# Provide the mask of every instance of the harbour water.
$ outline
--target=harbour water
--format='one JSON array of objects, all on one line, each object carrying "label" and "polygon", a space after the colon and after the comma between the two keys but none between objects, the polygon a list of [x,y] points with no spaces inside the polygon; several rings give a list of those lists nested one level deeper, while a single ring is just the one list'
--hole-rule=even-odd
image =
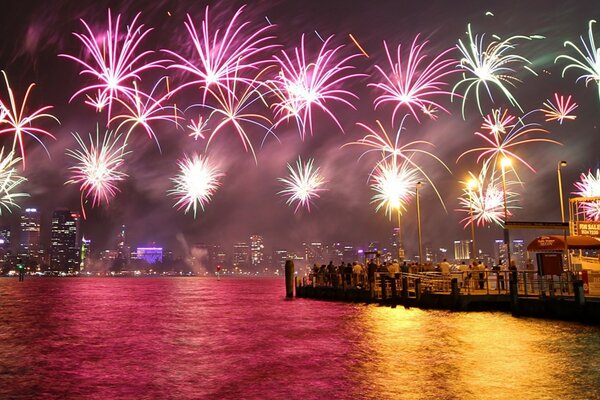
[{"label": "harbour water", "polygon": [[23,282],[0,278],[0,399],[405,399],[600,399],[600,328],[565,322],[519,318],[503,313],[468,313],[409,309],[297,299],[286,301],[283,279],[148,278],[28,278]]}]

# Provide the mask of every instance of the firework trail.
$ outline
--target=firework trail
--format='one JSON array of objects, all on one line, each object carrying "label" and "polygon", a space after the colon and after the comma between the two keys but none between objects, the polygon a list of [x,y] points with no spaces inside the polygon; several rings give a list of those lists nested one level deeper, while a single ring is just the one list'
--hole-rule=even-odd
[{"label": "firework trail", "polygon": [[15,157],[13,150],[4,156],[4,147],[0,151],[0,214],[1,216],[3,207],[7,212],[12,212],[11,207],[20,207],[15,201],[16,199],[30,196],[26,193],[14,192],[18,185],[28,180],[20,175],[19,177],[16,166],[22,159]]},{"label": "firework trail", "polygon": [[141,80],[141,72],[163,66],[164,60],[147,61],[146,58],[155,52],[149,50],[138,53],[141,44],[153,29],[145,29],[143,24],[138,24],[139,12],[134,18],[132,22],[123,29],[121,25],[121,14],[113,21],[109,8],[108,13],[108,26],[106,31],[94,32],[82,18],[81,22],[85,26],[86,33],[72,33],[81,42],[87,54],[80,58],[66,54],[60,55],[78,63],[82,68],[80,75],[89,75],[97,81],[80,89],[72,96],[71,100],[82,94],[91,92],[85,103],[94,107],[99,112],[108,104],[108,118],[110,120],[113,100],[120,98],[134,99],[136,92],[132,82]]},{"label": "firework trail", "polygon": [[[173,90],[178,91],[189,86],[199,86],[205,89],[203,101],[206,100],[207,89],[219,86],[226,91],[231,80],[238,80],[248,83],[252,81],[240,75],[247,70],[259,70],[263,64],[272,62],[261,57],[277,46],[269,43],[274,39],[274,36],[266,36],[272,25],[253,30],[251,21],[240,22],[245,5],[241,7],[229,22],[224,30],[211,26],[209,16],[209,6],[205,10],[205,16],[201,23],[201,32],[199,33],[189,13],[188,20],[185,24],[196,52],[194,59],[187,58],[170,50],[163,50],[175,58],[175,62],[167,67],[191,74],[192,78]],[[199,62],[195,62],[196,58]]]},{"label": "firework trail", "polygon": [[536,73],[527,66],[532,63],[525,57],[512,53],[516,46],[515,40],[529,40],[543,38],[539,35],[529,36],[516,35],[504,40],[492,41],[484,48],[484,35],[477,35],[473,36],[470,23],[467,30],[468,40],[465,44],[460,38],[457,47],[464,57],[460,61],[460,67],[463,72],[463,78],[453,88],[452,93],[454,97],[458,88],[466,85],[462,103],[462,115],[465,119],[465,106],[471,90],[474,91],[479,112],[483,115],[480,98],[482,85],[493,103],[491,87],[495,87],[505,96],[512,106],[518,107],[522,111],[521,107],[508,88],[521,80],[514,76],[516,70],[512,66],[522,66],[535,74]]},{"label": "firework trail", "polygon": [[175,107],[162,105],[171,94],[167,93],[158,99],[153,98],[154,93],[163,79],[157,82],[149,96],[137,89],[137,85],[134,84],[134,88],[130,98],[125,100],[117,99],[118,102],[124,107],[125,111],[121,114],[117,115],[110,119],[110,123],[121,120],[116,130],[118,133],[126,124],[130,125],[125,138],[125,142],[127,142],[131,133],[137,126],[141,126],[146,132],[150,138],[154,139],[160,149],[158,139],[151,125],[149,124],[159,121],[164,121],[178,124],[178,120],[182,118],[170,112]]},{"label": "firework trail", "polygon": [[309,159],[307,162],[303,163],[300,157],[296,163],[296,169],[288,163],[289,177],[285,178],[278,178],[278,180],[284,184],[285,188],[277,193],[287,197],[286,204],[291,205],[297,202],[294,213],[297,213],[300,208],[305,207],[310,213],[310,205],[313,200],[320,197],[319,193],[327,189],[322,187],[326,182],[320,172],[320,168],[313,169],[313,159]]},{"label": "firework trail", "polygon": [[84,220],[86,217],[84,199],[92,198],[92,207],[98,206],[104,203],[109,204],[111,200],[119,190],[117,186],[118,182],[123,181],[128,175],[122,171],[124,164],[124,156],[130,153],[125,151],[126,143],[120,144],[121,134],[113,135],[112,131],[106,131],[100,140],[99,128],[97,128],[95,139],[89,133],[89,144],[77,133],[72,133],[79,146],[78,150],[67,149],[66,154],[75,160],[76,164],[70,167],[71,175],[66,184],[74,184],[79,185],[81,194],[81,207]]},{"label": "firework trail", "polygon": [[[575,187],[578,190],[572,193],[582,197],[600,197],[600,169],[597,169],[595,174],[590,170],[587,174],[583,173],[580,176],[580,181],[574,183]],[[581,214],[582,212],[588,220],[596,221],[600,220],[600,201],[597,200],[580,203]]]},{"label": "firework trail", "polygon": [[177,200],[174,206],[179,210],[183,209],[186,214],[192,209],[194,218],[196,218],[198,206],[204,211],[205,205],[207,205],[213,195],[220,186],[220,180],[225,174],[220,171],[217,167],[213,165],[207,157],[203,158],[199,155],[195,155],[191,158],[187,156],[178,162],[179,170],[179,174],[171,179],[174,184],[174,188],[168,191],[168,195],[173,195]]},{"label": "firework trail", "polygon": [[415,195],[416,186],[419,181],[419,171],[404,159],[399,166],[395,159],[390,161],[385,160],[377,165],[374,172],[371,176],[371,187],[376,193],[372,198],[371,203],[376,204],[376,212],[383,208],[391,220],[394,209],[399,212],[406,211],[406,206],[410,199]]},{"label": "firework trail", "polygon": [[249,83],[241,82],[236,79],[227,79],[215,89],[209,87],[208,91],[217,102],[217,107],[206,105],[204,106],[212,110],[210,118],[214,115],[223,117],[221,121],[212,131],[207,142],[207,148],[219,132],[228,125],[231,125],[241,140],[245,150],[251,152],[255,161],[257,160],[255,152],[246,129],[244,125],[248,124],[263,128],[266,132],[266,136],[273,133],[271,128],[272,123],[268,118],[261,114],[250,112],[249,108],[255,103],[259,101],[263,103],[266,108],[266,102],[257,88],[259,76],[265,71],[263,70],[252,80]]},{"label": "firework trail", "polygon": [[545,108],[540,109],[544,114],[546,118],[546,122],[557,121],[562,124],[563,120],[575,120],[576,116],[571,113],[579,106],[576,103],[571,101],[571,96],[569,95],[565,100],[565,97],[561,95],[559,97],[558,93],[554,93],[554,98],[555,102],[553,103],[550,99],[546,100],[543,104]]},{"label": "firework trail", "polygon": [[559,55],[555,60],[555,64],[559,59],[563,59],[570,63],[562,71],[563,78],[568,69],[582,70],[583,74],[578,77],[576,81],[585,80],[586,87],[591,82],[595,82],[598,87],[598,95],[600,99],[600,48],[596,48],[593,32],[593,24],[597,22],[594,20],[590,20],[589,23],[588,33],[589,43],[586,42],[582,35],[580,37],[582,44],[582,50],[571,41],[567,41],[564,43],[564,47],[572,47],[582,59],[579,59],[569,55]]},{"label": "firework trail", "polygon": [[[528,136],[538,133],[544,134],[549,132],[536,123],[525,123],[524,121],[531,112],[521,118],[506,134],[499,131],[487,133],[475,132],[474,135],[484,140],[485,145],[471,149],[464,152],[457,158],[457,162],[466,155],[473,153],[479,153],[477,157],[477,164],[482,160],[486,160],[495,164],[499,159],[506,158],[516,160],[535,173],[535,169],[522,157],[514,151],[526,144],[539,143],[543,142],[561,145],[561,143],[551,139]],[[514,166],[511,165],[511,169],[516,173]],[[486,121],[482,127],[487,126]]]},{"label": "firework trail", "polygon": [[276,120],[275,127],[292,118],[296,120],[301,138],[304,139],[306,132],[313,133],[312,118],[313,108],[318,108],[330,117],[343,132],[342,126],[333,112],[328,106],[329,103],[341,103],[355,109],[349,99],[354,99],[358,97],[350,92],[341,88],[342,84],[351,79],[363,75],[349,72],[355,68],[349,62],[360,55],[353,54],[344,58],[339,57],[338,54],[344,46],[329,48],[332,37],[326,39],[316,57],[310,57],[305,48],[305,36],[302,35],[300,47],[295,48],[291,56],[283,50],[280,56],[274,57],[280,70],[274,79],[269,82],[277,99],[274,105]]},{"label": "firework trail", "polygon": [[[469,181],[460,182],[463,188],[463,192],[459,199],[460,208],[455,211],[468,215],[459,222],[466,228],[470,225],[472,220],[478,226],[484,226],[494,224],[504,227],[504,195],[501,178],[495,174],[494,168],[489,169],[490,163],[485,161],[478,175],[469,172],[470,177]],[[516,182],[506,182],[507,190],[506,197],[507,199],[507,215],[512,215],[510,210],[516,208],[517,194],[507,189]],[[471,221],[471,212],[473,216]]]},{"label": "firework trail", "polygon": [[419,111],[425,113],[429,106],[449,113],[448,110],[432,99],[432,97],[443,95],[449,95],[453,94],[443,88],[449,84],[442,79],[451,74],[459,72],[454,68],[458,62],[445,56],[455,49],[448,49],[426,63],[428,55],[423,52],[428,40],[418,44],[419,37],[417,34],[408,52],[407,60],[403,63],[402,45],[397,46],[396,59],[392,60],[386,41],[384,46],[389,64],[389,70],[385,70],[378,65],[374,67],[379,71],[382,82],[368,84],[385,93],[376,98],[374,104],[376,109],[381,105],[389,102],[395,104],[392,116],[392,123],[394,122],[396,114],[402,107],[406,107],[419,123]]},{"label": "firework trail", "polygon": [[[6,86],[9,98],[9,103],[0,100],[0,135],[5,134],[10,134],[14,135],[12,150],[14,152],[18,143],[24,170],[26,166],[23,136],[27,135],[38,141],[49,156],[47,149],[41,140],[37,135],[44,135],[56,139],[50,132],[41,128],[34,126],[34,122],[40,119],[48,118],[60,123],[56,117],[46,112],[52,109],[52,106],[46,106],[38,109],[27,115],[26,113],[27,103],[30,93],[35,85],[34,83],[30,84],[24,96],[21,104],[17,105],[14,94],[10,86],[6,73],[2,71]],[[2,125],[7,125],[7,127],[2,127]]]}]

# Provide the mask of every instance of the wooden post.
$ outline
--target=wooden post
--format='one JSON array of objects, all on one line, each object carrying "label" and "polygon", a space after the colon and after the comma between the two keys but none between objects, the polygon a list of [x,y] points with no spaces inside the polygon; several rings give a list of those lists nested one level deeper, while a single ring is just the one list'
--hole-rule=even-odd
[{"label": "wooden post", "polygon": [[517,271],[511,271],[510,274],[509,284],[510,302],[511,310],[513,315],[518,315],[518,278]]},{"label": "wooden post", "polygon": [[403,275],[402,278],[402,287],[401,294],[402,298],[406,303],[406,299],[408,298],[408,277]]},{"label": "wooden post", "polygon": [[583,307],[585,304],[585,298],[583,286],[583,281],[581,280],[574,280],[573,283],[573,287],[575,300],[576,304],[580,307]]},{"label": "wooden post", "polygon": [[458,279],[456,278],[452,278],[451,281],[451,291],[452,305],[454,309],[458,309],[459,307],[459,294]]},{"label": "wooden post", "polygon": [[294,292],[294,265],[293,260],[286,260],[285,267],[286,290],[286,297],[289,298],[293,298]]},{"label": "wooden post", "polygon": [[382,300],[384,300],[385,301],[387,297],[386,288],[386,275],[381,273],[380,278],[382,293]]},{"label": "wooden post", "polygon": [[421,282],[420,278],[416,278],[414,284],[415,282],[415,293],[417,302],[419,302],[419,301],[421,297]]}]

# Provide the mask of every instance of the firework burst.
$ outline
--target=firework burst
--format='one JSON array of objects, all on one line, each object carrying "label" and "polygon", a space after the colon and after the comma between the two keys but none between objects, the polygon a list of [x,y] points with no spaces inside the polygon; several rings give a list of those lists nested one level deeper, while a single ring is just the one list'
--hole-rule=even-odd
[{"label": "firework burst", "polygon": [[531,62],[525,57],[512,53],[516,46],[515,41],[542,38],[541,36],[528,36],[516,35],[504,40],[492,41],[484,48],[484,36],[473,35],[470,23],[467,30],[468,40],[465,44],[460,38],[457,47],[464,57],[460,61],[460,67],[463,71],[463,78],[454,87],[452,91],[453,96],[459,87],[466,86],[462,102],[462,110],[463,120],[465,116],[465,107],[467,99],[473,89],[479,111],[483,115],[480,98],[482,86],[493,101],[491,88],[495,87],[506,97],[510,104],[522,110],[519,104],[510,91],[509,87],[514,87],[516,82],[521,82],[515,75],[515,70],[512,66],[522,66],[535,74],[528,66]]},{"label": "firework burst", "polygon": [[432,97],[452,94],[443,88],[449,84],[442,78],[458,71],[453,67],[458,63],[453,59],[444,57],[454,49],[448,49],[426,63],[427,55],[422,52],[428,42],[418,43],[418,34],[414,40],[409,50],[407,60],[404,65],[401,50],[401,44],[397,49],[395,62],[392,58],[386,42],[384,40],[384,45],[390,69],[386,71],[378,65],[374,66],[382,78],[382,82],[368,85],[385,92],[376,99],[374,104],[376,109],[382,104],[390,102],[395,105],[392,117],[393,124],[396,114],[402,106],[408,108],[413,116],[419,121],[418,111],[428,110],[431,106],[449,113],[448,110],[432,99]]},{"label": "firework burst", "polygon": [[22,159],[13,156],[16,154],[12,151],[4,156],[4,147],[0,151],[0,216],[3,208],[9,212],[12,212],[12,207],[19,207],[15,200],[24,197],[28,197],[30,196],[26,193],[13,192],[17,187],[27,180],[25,177],[19,176],[17,171],[16,166]]},{"label": "firework burst", "polygon": [[[600,197],[600,169],[597,169],[595,174],[590,170],[587,174],[583,173],[581,174],[579,182],[575,182],[575,188],[578,190],[573,193],[582,197]],[[581,213],[583,213],[588,220],[596,221],[600,221],[600,201],[596,200],[594,201],[582,202],[580,205]]]},{"label": "firework burst", "polygon": [[208,119],[205,120],[202,116],[199,116],[197,122],[191,118],[190,123],[187,127],[191,131],[189,135],[196,140],[201,139],[206,139],[204,134],[208,129],[207,127],[208,123]]},{"label": "firework burst", "polygon": [[60,55],[78,63],[82,68],[80,75],[88,75],[96,79],[95,83],[83,87],[72,96],[71,100],[82,94],[91,92],[86,103],[100,111],[108,104],[108,118],[110,119],[113,100],[121,97],[133,99],[135,94],[133,82],[141,79],[141,73],[152,68],[162,67],[164,61],[146,61],[147,57],[154,51],[144,51],[137,54],[140,46],[152,29],[144,29],[144,24],[138,24],[139,12],[134,18],[132,22],[126,25],[124,32],[121,26],[121,14],[113,21],[110,10],[108,10],[108,26],[106,32],[94,32],[84,20],[80,20],[85,27],[86,33],[74,33],[74,35],[82,44],[87,53],[83,59],[67,54]]},{"label": "firework burst", "polygon": [[580,38],[582,43],[582,50],[569,40],[564,43],[564,47],[572,47],[582,59],[579,59],[569,55],[559,55],[555,60],[563,59],[570,63],[562,71],[563,78],[568,69],[582,70],[583,74],[578,77],[576,81],[583,80],[585,81],[586,86],[591,82],[595,82],[598,87],[598,95],[600,99],[600,48],[596,48],[593,32],[593,24],[597,22],[594,20],[590,20],[589,23],[588,33],[589,43],[586,42],[582,35]]},{"label": "firework burst", "polygon": [[221,185],[220,179],[225,175],[217,167],[212,164],[208,158],[203,158],[197,154],[192,157],[186,156],[178,162],[179,170],[179,174],[175,177],[171,179],[174,184],[174,188],[169,190],[168,194],[175,196],[177,200],[174,206],[179,210],[183,209],[186,214],[192,209],[195,219],[199,206],[202,212],[216,191]]},{"label": "firework burst", "polygon": [[416,187],[419,180],[419,171],[404,159],[399,166],[395,159],[391,161],[384,161],[376,165],[373,175],[371,173],[371,187],[376,193],[372,198],[371,203],[376,204],[376,212],[383,208],[385,212],[391,219],[394,210],[400,213],[406,210],[406,205],[415,194]]},{"label": "firework burst", "polygon": [[559,97],[558,93],[554,93],[554,98],[555,102],[553,103],[550,99],[546,100],[543,104],[545,108],[540,109],[544,113],[546,122],[557,121],[562,124],[563,120],[575,120],[576,116],[571,113],[579,106],[576,103],[571,101],[571,96],[569,95],[565,100],[565,97],[561,95]]},{"label": "firework burst", "polygon": [[26,115],[26,110],[28,107],[27,102],[31,91],[36,84],[30,84],[25,94],[21,104],[17,105],[14,94],[10,86],[6,73],[2,71],[6,86],[9,98],[9,105],[0,100],[0,121],[5,125],[9,125],[5,128],[0,126],[0,134],[10,134],[14,135],[12,150],[14,152],[18,143],[24,170],[26,165],[25,158],[24,135],[28,135],[39,142],[47,153],[49,154],[45,146],[38,135],[47,136],[56,139],[50,132],[41,128],[34,126],[34,122],[41,119],[48,118],[60,123],[56,117],[46,112],[52,109],[52,106],[46,106],[38,109]]},{"label": "firework burst", "polygon": [[[466,213],[467,216],[460,221],[466,229],[472,222],[478,226],[486,226],[494,223],[502,227],[504,226],[504,194],[501,181],[501,177],[496,176],[495,171],[489,168],[489,162],[484,162],[481,171],[477,176],[469,171],[470,181],[475,183],[474,187],[469,186],[470,182],[460,182],[463,188],[463,192],[459,199],[460,208],[455,211],[462,213]],[[508,217],[512,215],[511,210],[517,208],[516,203],[518,194],[507,189],[516,182],[506,182],[507,190],[506,196]],[[471,220],[471,212],[473,216]]]},{"label": "firework burst", "polygon": [[327,189],[322,187],[326,182],[320,172],[320,168],[313,169],[313,159],[309,159],[307,162],[303,163],[300,156],[296,163],[296,168],[289,164],[287,165],[290,175],[286,178],[278,178],[278,180],[284,184],[285,188],[277,193],[287,197],[286,204],[291,205],[297,202],[294,213],[297,213],[300,208],[305,207],[310,213],[310,204],[315,199],[320,197],[319,193]]},{"label": "firework burst", "polygon": [[516,123],[516,118],[512,115],[508,114],[508,110],[496,109],[489,114],[484,117],[484,121],[481,126],[481,130],[482,129],[488,130],[490,134],[494,135],[505,134],[507,129],[511,129]]},{"label": "firework burst", "polygon": [[[188,58],[169,50],[163,50],[177,59],[169,68],[176,69],[192,75],[192,79],[185,82],[173,91],[177,91],[189,86],[198,86],[207,89],[217,85],[226,90],[231,80],[250,82],[239,74],[247,70],[258,70],[263,64],[271,62],[259,57],[277,46],[269,43],[275,37],[267,35],[271,25],[255,30],[251,30],[252,23],[248,22],[239,23],[245,6],[243,6],[237,11],[224,30],[211,27],[209,16],[209,6],[205,10],[205,16],[201,23],[201,35],[197,30],[191,16],[188,14],[188,20],[185,24],[194,47],[198,61]],[[207,93],[205,89],[204,96],[205,101]]]},{"label": "firework burst", "polygon": [[355,68],[349,62],[360,55],[355,54],[342,58],[338,54],[344,46],[329,48],[332,37],[326,39],[316,57],[310,57],[305,49],[305,40],[304,34],[301,39],[301,44],[299,48],[295,48],[292,57],[283,50],[281,56],[274,56],[280,71],[270,83],[274,94],[277,98],[277,102],[273,105],[277,119],[276,126],[292,118],[296,120],[301,138],[304,139],[306,132],[313,133],[312,122],[313,108],[318,108],[331,118],[343,132],[342,126],[333,112],[328,106],[329,103],[341,103],[355,109],[349,99],[354,99],[358,97],[350,92],[341,88],[342,84],[348,80],[363,75],[349,72]]},{"label": "firework burst", "polygon": [[92,207],[98,206],[103,202],[108,204],[119,190],[117,186],[118,182],[123,181],[128,175],[122,171],[124,164],[124,156],[128,154],[125,150],[126,143],[120,144],[121,134],[113,135],[112,131],[106,131],[101,140],[98,128],[94,139],[90,133],[88,145],[78,133],[72,133],[80,148],[75,150],[67,149],[66,154],[75,160],[76,164],[70,167],[71,177],[66,183],[79,185],[81,194],[81,206],[84,220],[86,217],[83,199],[92,198]]},{"label": "firework burst", "polygon": [[[457,162],[466,155],[473,153],[479,153],[477,159],[478,164],[481,160],[485,160],[495,163],[498,159],[507,158],[516,160],[535,173],[535,170],[524,158],[516,153],[515,150],[527,144],[546,142],[561,145],[561,143],[551,139],[536,137],[531,137],[529,135],[550,133],[546,130],[541,128],[539,124],[535,123],[525,123],[524,120],[530,113],[520,119],[508,132],[503,134],[500,130],[491,134],[487,133],[475,132],[474,134],[485,142],[484,146],[478,147],[465,151],[458,157]],[[513,165],[511,169],[516,172]]]}]

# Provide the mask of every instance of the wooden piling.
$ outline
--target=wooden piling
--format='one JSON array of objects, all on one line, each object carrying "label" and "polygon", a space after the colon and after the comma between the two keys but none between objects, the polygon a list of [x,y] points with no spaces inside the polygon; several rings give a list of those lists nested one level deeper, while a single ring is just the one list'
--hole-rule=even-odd
[{"label": "wooden piling", "polygon": [[286,292],[286,297],[289,298],[293,298],[294,292],[294,276],[295,278],[294,269],[294,265],[293,260],[286,260],[285,267]]}]

